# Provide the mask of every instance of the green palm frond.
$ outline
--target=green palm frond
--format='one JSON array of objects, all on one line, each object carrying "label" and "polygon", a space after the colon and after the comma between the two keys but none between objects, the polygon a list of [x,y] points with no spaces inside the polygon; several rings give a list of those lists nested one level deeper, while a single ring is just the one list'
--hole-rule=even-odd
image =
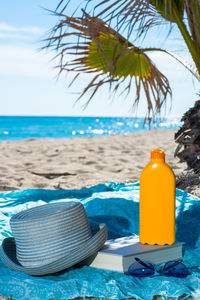
[{"label": "green palm frond", "polygon": [[[163,24],[169,24],[169,33],[173,30],[173,25],[177,25],[180,31],[180,34],[185,42],[195,64],[199,74],[200,74],[200,0],[126,0],[104,0],[96,2],[95,0],[86,0],[87,5],[93,3],[93,11],[96,16],[101,18],[108,23],[112,21],[115,26],[117,31],[124,30],[127,34],[127,38],[129,39],[134,29],[138,36],[136,37],[145,36],[153,26],[157,26]],[[59,7],[65,4],[67,0],[60,0]],[[62,9],[62,12],[65,8],[65,5]],[[69,4],[70,0],[66,3]]]},{"label": "green palm frond", "polygon": [[135,30],[136,28],[137,36],[146,35],[151,28],[156,25],[160,25],[166,22],[170,25],[169,32],[172,30],[172,25],[175,24],[179,27],[180,33],[188,48],[199,74],[200,74],[200,0],[135,0],[131,1],[127,0],[123,1],[124,0],[105,0],[98,3],[94,9],[100,7],[104,7],[98,15],[107,21],[115,20],[117,29],[118,28],[128,29],[128,39],[134,28]]},{"label": "green palm frond", "polygon": [[[87,92],[91,92],[88,102],[89,102],[102,85],[109,82],[111,91],[116,92],[119,88],[122,82],[126,83],[125,90],[129,94],[133,81],[136,88],[136,96],[134,102],[137,105],[142,88],[146,95],[148,110],[148,118],[155,117],[155,114],[160,112],[161,107],[165,102],[168,95],[171,95],[171,90],[167,79],[154,65],[143,49],[136,47],[97,17],[93,17],[84,12],[84,18],[79,18],[69,17],[59,14],[62,18],[59,24],[55,26],[50,37],[49,36],[47,47],[55,49],[58,53],[60,60],[58,67],[60,72],[67,71],[94,73],[94,77],[88,85],[82,92],[81,97]],[[64,61],[67,54],[72,54],[73,59],[69,61]],[[76,36],[76,41],[73,40]]]}]

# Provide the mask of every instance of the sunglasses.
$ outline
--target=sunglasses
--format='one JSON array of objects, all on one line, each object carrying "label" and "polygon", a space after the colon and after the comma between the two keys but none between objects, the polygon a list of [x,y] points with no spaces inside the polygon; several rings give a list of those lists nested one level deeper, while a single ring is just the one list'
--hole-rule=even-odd
[{"label": "sunglasses", "polygon": [[162,268],[158,269],[151,263],[146,261],[141,260],[137,257],[135,258],[136,262],[132,264],[131,264],[128,270],[128,274],[132,276],[139,277],[144,277],[165,276],[171,276],[179,278],[184,278],[189,275],[190,275],[190,273],[188,269],[182,262],[182,260],[172,261],[167,262]]}]

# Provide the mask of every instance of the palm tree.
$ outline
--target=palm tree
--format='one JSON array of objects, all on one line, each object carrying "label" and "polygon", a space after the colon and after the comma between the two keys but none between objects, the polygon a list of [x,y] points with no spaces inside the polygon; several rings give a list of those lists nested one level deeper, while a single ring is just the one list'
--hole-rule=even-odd
[{"label": "palm tree", "polygon": [[[58,51],[56,56],[60,58],[58,66],[60,73],[66,71],[75,71],[76,73],[74,80],[84,72],[93,74],[93,78],[83,90],[80,98],[86,93],[90,93],[87,104],[104,84],[109,84],[111,93],[115,94],[122,85],[124,87],[123,92],[129,93],[132,89],[133,84],[135,84],[136,90],[136,95],[133,101],[133,105],[137,107],[143,89],[147,102],[147,117],[149,122],[159,114],[163,108],[169,95],[171,95],[171,90],[168,79],[160,72],[147,54],[151,52],[163,52],[173,57],[186,67],[199,82],[200,80],[200,0],[101,0],[98,4],[93,6],[93,15],[89,15],[84,9],[81,17],[67,16],[65,12],[70,1],[61,0],[54,12],[60,19],[58,23],[52,30],[45,47]],[[155,26],[160,26],[164,23],[168,23],[170,27],[169,31],[173,31],[176,26],[191,56],[193,63],[192,67],[175,54],[164,49],[152,47],[139,47],[131,41],[133,30],[136,30],[138,41],[141,37],[145,38],[149,30]],[[176,153],[182,160],[187,160],[186,156],[181,154],[185,149],[190,147],[189,155],[200,155],[200,145],[195,146],[195,151],[192,146],[195,139],[190,138],[190,142],[185,143],[189,136],[197,135],[190,126],[181,130],[182,138],[179,138],[180,132],[176,135],[178,145]],[[87,4],[92,5],[96,0],[88,0]],[[193,110],[200,110],[197,104]],[[72,60],[66,60],[71,54]],[[196,113],[199,117],[200,113]],[[184,150],[180,151],[184,146]]]}]

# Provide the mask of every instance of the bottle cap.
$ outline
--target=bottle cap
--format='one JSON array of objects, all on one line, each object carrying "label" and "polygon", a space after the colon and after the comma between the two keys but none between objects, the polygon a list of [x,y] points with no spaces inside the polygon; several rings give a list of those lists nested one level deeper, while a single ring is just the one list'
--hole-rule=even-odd
[{"label": "bottle cap", "polygon": [[165,154],[164,150],[158,149],[154,149],[156,150],[151,150],[151,159],[164,159],[165,158]]}]

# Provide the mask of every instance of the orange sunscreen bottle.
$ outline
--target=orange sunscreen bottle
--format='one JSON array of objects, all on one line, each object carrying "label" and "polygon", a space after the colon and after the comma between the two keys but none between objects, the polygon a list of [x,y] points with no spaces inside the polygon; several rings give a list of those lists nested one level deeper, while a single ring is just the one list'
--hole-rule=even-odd
[{"label": "orange sunscreen bottle", "polygon": [[150,163],[146,166],[142,172],[140,179],[140,214],[139,235],[139,239],[142,244],[146,243],[150,245],[163,245],[167,244],[170,245],[175,242],[175,176],[172,170],[166,162],[165,164],[165,152],[159,149],[151,150],[151,159]]}]

